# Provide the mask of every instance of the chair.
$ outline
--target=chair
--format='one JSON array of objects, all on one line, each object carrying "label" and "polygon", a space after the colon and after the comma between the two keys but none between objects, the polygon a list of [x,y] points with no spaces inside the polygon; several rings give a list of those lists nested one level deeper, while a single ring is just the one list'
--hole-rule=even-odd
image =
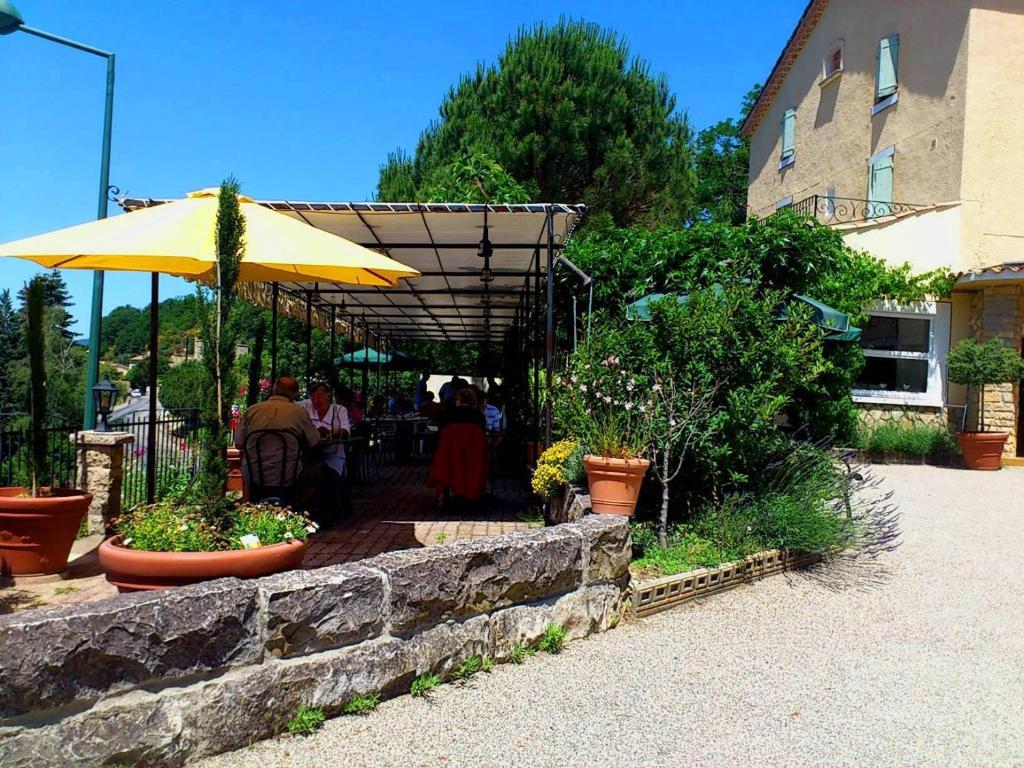
[{"label": "chair", "polygon": [[[300,469],[301,446],[297,434],[287,430],[264,429],[254,431],[247,435],[244,448],[244,456],[246,468],[246,478],[249,488],[249,499],[254,502],[264,501],[279,504],[286,504],[294,492]],[[278,466],[266,466],[264,462],[264,451],[268,449],[279,450],[282,458]]]},{"label": "chair", "polygon": [[453,423],[441,429],[440,437],[427,480],[428,485],[441,491],[450,489],[453,494],[471,501],[479,500],[484,494],[490,468],[490,453],[484,429],[477,424]]}]

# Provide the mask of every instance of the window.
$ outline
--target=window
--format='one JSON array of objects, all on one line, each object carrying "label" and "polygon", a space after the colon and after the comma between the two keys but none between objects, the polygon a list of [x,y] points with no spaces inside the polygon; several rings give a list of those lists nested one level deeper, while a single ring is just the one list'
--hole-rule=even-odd
[{"label": "window", "polygon": [[826,188],[825,197],[825,213],[830,217],[835,215],[836,209],[836,191],[834,186],[830,186]]},{"label": "window", "polygon": [[902,308],[890,306],[872,312],[862,330],[861,344],[865,357],[865,365],[854,386],[854,400],[861,402],[942,405],[944,398],[944,372],[949,343],[949,304],[934,302],[919,302]]},{"label": "window", "polygon": [[781,132],[781,154],[779,166],[780,169],[792,164],[795,159],[795,142],[796,112],[795,108],[790,108],[785,111],[782,121]]},{"label": "window", "polygon": [[899,34],[884,38],[879,41],[876,57],[876,85],[875,104],[870,111],[873,115],[896,103],[898,99]]},{"label": "window", "polygon": [[822,78],[821,83],[823,86],[826,82],[830,82],[843,71],[843,41],[840,40],[833,44],[828,50],[822,61]]},{"label": "window", "polygon": [[792,207],[793,201],[793,196],[787,196],[776,202],[775,207],[776,211],[786,209]]},{"label": "window", "polygon": [[868,159],[868,182],[866,214],[869,219],[892,215],[893,191],[894,147],[890,146]]}]

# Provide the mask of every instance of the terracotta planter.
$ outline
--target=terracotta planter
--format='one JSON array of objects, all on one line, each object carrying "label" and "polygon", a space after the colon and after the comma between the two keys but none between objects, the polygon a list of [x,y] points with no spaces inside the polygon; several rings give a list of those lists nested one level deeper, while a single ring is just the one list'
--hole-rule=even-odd
[{"label": "terracotta planter", "polygon": [[630,516],[634,514],[642,483],[650,462],[644,459],[624,459],[587,455],[583,458],[587,474],[590,494],[591,508],[596,513]]},{"label": "terracotta planter", "polygon": [[957,435],[963,457],[964,466],[968,469],[983,470],[991,471],[1000,469],[1002,465],[1002,456],[1003,448],[1009,436],[1008,433],[984,432],[958,432]]},{"label": "terracotta planter", "polygon": [[47,575],[61,573],[66,567],[69,554],[82,521],[88,510],[93,495],[72,489],[52,489],[51,495],[37,498],[19,496],[26,491],[20,487],[0,487],[0,575],[9,576]]},{"label": "terracotta planter", "polygon": [[152,552],[129,549],[120,544],[121,536],[115,536],[101,543],[99,550],[99,560],[108,581],[117,586],[120,592],[163,589],[225,577],[255,578],[299,567],[307,550],[307,543],[298,541],[272,545],[249,550],[238,550],[207,552]]}]

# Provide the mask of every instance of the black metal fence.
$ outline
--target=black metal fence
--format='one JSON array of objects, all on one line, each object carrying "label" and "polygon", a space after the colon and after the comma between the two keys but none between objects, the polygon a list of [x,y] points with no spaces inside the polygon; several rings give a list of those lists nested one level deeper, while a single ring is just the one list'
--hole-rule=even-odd
[{"label": "black metal fence", "polygon": [[159,414],[154,429],[150,429],[148,414],[135,414],[110,425],[112,430],[132,434],[135,439],[131,444],[125,446],[122,488],[122,508],[127,509],[147,499],[147,450],[150,438],[155,439],[156,473],[156,498],[160,498],[176,488],[185,485],[194,478],[198,470],[199,452],[198,441],[199,409],[184,409],[175,411],[165,411]]},{"label": "black metal fence", "polygon": [[[30,438],[27,417],[16,416],[7,420],[0,420],[0,486],[20,486],[27,487],[31,485]],[[47,427],[40,435],[46,446],[46,463],[41,476],[36,478],[40,486],[73,487],[77,484],[76,464],[77,456],[76,442],[78,426],[64,426]]]}]

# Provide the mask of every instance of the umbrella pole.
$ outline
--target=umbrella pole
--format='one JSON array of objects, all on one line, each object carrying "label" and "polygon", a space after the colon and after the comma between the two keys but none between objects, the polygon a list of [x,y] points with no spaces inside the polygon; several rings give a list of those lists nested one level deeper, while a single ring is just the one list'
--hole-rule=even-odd
[{"label": "umbrella pole", "polygon": [[306,293],[306,321],[305,344],[305,378],[307,394],[308,395],[311,382],[311,349],[312,327],[312,292],[307,290]]},{"label": "umbrella pole", "polygon": [[277,361],[278,349],[277,345],[278,335],[278,308],[279,286],[276,282],[272,284],[272,310],[271,333],[271,385],[273,385],[277,377]]},{"label": "umbrella pole", "polygon": [[365,411],[367,409],[368,403],[369,369],[368,347],[369,341],[369,327],[366,318],[366,314],[364,309],[363,314],[363,341],[364,345],[363,349],[364,359],[362,381],[362,397]]},{"label": "umbrella pole", "polygon": [[155,502],[156,482],[157,403],[158,345],[159,297],[159,274],[155,272],[151,274],[150,335],[148,425],[146,447],[146,493],[147,503],[151,504]]}]

